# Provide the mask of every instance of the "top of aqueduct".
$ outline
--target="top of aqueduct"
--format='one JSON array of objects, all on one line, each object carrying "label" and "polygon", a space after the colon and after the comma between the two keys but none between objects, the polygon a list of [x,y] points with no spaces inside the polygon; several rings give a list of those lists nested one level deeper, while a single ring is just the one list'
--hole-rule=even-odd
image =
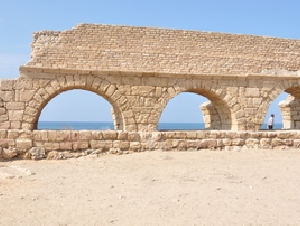
[{"label": "top of aqueduct", "polygon": [[293,40],[258,36],[179,30],[162,29],[158,28],[108,25],[80,24],[69,30],[61,32],[57,31],[41,31],[33,34],[31,61],[20,67],[20,78],[13,80],[0,80],[0,129],[36,129],[41,112],[48,102],[62,92],[74,89],[82,89],[94,92],[109,101],[112,106],[113,121],[116,129],[128,131],[155,131],[162,113],[170,99],[183,92],[192,92],[205,97],[210,101],[202,107],[206,129],[218,129],[237,130],[260,129],[271,102],[283,92],[287,92],[296,99],[288,100],[282,108],[285,128],[300,128],[299,106],[300,92],[300,40]]},{"label": "top of aqueduct", "polygon": [[110,72],[134,73],[169,74],[183,75],[188,77],[201,76],[228,76],[238,77],[257,76],[296,77],[300,76],[300,40],[295,40],[258,36],[179,30],[175,30],[145,27],[85,24],[79,24],[71,30],[63,31],[41,31],[33,34],[31,61],[20,67],[21,77],[34,76],[33,70],[39,71],[39,76],[43,76],[40,72],[46,69],[50,70],[71,71]]}]

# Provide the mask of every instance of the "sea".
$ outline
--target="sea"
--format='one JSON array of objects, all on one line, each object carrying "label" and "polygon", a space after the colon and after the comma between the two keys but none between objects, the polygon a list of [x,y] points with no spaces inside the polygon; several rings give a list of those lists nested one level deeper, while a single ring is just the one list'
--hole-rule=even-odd
[{"label": "sea", "polygon": [[[69,129],[72,130],[112,130],[114,129],[113,122],[107,122],[81,121],[39,121],[38,124],[38,129],[57,130]],[[159,123],[158,126],[158,130],[202,130],[205,128],[204,123]],[[280,129],[282,128],[282,124],[275,124],[274,129]],[[267,125],[265,124],[263,125],[262,125],[261,129],[267,129]]]}]

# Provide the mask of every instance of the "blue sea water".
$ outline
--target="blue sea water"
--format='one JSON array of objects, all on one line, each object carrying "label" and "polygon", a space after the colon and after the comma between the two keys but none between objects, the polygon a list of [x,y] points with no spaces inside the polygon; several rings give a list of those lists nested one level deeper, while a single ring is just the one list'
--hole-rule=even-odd
[{"label": "blue sea water", "polygon": [[[89,122],[77,121],[39,121],[38,125],[38,129],[42,129],[59,130],[64,129],[85,130],[101,130],[114,129],[113,124],[113,122],[95,122],[87,121]],[[204,124],[202,123],[161,123],[157,126],[159,130],[172,130],[176,129],[181,130],[197,130],[204,129]]]},{"label": "blue sea water", "polygon": [[[39,121],[38,125],[38,129],[60,130],[64,129],[83,130],[103,130],[114,129],[113,124],[113,122],[107,122],[77,121]],[[203,123],[159,123],[158,128],[158,130],[201,130],[205,128]],[[283,128],[281,124],[275,124],[275,128],[273,129],[279,129]],[[265,130],[268,126],[264,125],[260,128]]]}]

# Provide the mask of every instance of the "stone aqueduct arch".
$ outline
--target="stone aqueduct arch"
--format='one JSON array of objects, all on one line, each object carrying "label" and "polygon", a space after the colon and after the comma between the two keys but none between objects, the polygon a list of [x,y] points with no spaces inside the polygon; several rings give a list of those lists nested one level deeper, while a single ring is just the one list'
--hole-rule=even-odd
[{"label": "stone aqueduct arch", "polygon": [[142,27],[118,26],[87,24],[79,24],[71,30],[61,32],[43,31],[35,33],[33,37],[31,61],[20,67],[20,78],[12,80],[2,80],[0,88],[0,129],[36,129],[41,110],[45,107],[50,100],[62,92],[73,89],[82,89],[94,92],[109,101],[113,107],[113,118],[116,129],[127,131],[155,131],[161,114],[170,99],[175,97],[182,92],[193,92],[206,97],[211,101],[202,106],[207,128],[215,129],[238,130],[259,129],[270,104],[283,91],[289,92],[292,97],[280,104],[285,120],[285,128],[295,128],[299,120],[297,115],[300,111],[300,106],[297,100],[300,98],[300,40],[294,40],[255,36],[176,30]]}]

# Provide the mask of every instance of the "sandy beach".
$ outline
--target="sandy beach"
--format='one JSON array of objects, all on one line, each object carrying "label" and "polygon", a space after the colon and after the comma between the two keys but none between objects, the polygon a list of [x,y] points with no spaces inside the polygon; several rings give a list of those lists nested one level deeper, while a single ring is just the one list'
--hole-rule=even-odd
[{"label": "sandy beach", "polygon": [[263,225],[300,225],[300,150],[259,150],[259,151],[223,152],[206,151],[194,152],[149,152],[124,155],[105,155],[97,157],[83,157],[69,160],[35,161],[24,161],[0,162],[0,225],[201,225],[205,224],[224,225],[242,224]]}]

